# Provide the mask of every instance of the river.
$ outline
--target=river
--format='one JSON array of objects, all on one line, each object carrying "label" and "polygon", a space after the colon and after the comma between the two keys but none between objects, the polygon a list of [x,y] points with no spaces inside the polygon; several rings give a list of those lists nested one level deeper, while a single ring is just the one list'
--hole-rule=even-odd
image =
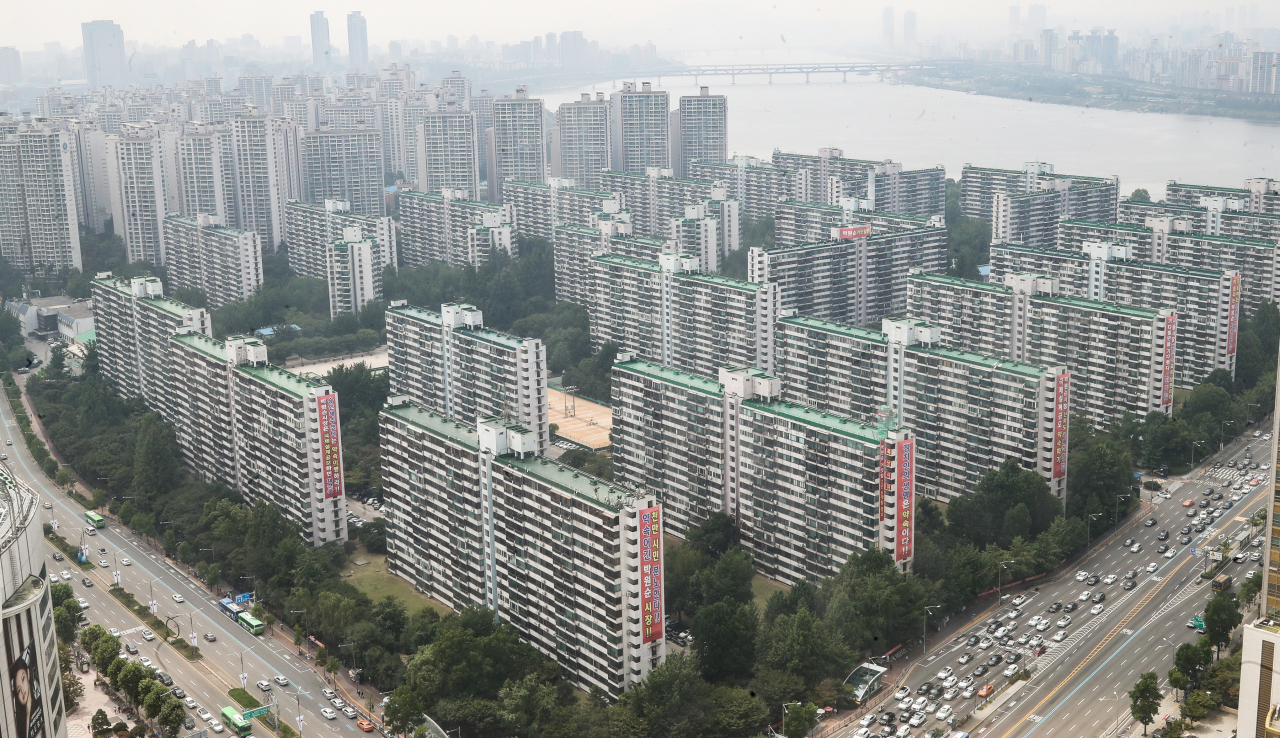
[{"label": "river", "polygon": [[[732,86],[727,78],[698,80],[716,94],[728,95],[728,152],[769,158],[774,149],[812,154],[825,145],[843,148],[846,158],[893,159],[911,170],[942,164],[951,177],[958,177],[964,164],[1017,170],[1027,161],[1049,161],[1059,173],[1120,177],[1122,194],[1144,187],[1158,200],[1168,179],[1197,184],[1240,187],[1245,177],[1280,177],[1280,126],[1227,118],[1143,113],[1056,105],[881,82],[875,77],[852,77],[847,81],[802,83],[795,78],[768,83],[765,77],[744,77]],[[562,90],[540,95],[550,111],[582,92],[612,91],[609,83],[572,91]],[[698,90],[689,78],[670,78],[657,86],[671,93],[673,107],[680,95],[695,95]]]}]

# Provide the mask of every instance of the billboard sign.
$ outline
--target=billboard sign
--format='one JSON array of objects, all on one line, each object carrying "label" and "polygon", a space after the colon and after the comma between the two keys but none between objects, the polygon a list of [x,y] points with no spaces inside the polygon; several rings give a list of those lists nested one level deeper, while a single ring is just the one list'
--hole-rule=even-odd
[{"label": "billboard sign", "polygon": [[322,474],[325,500],[343,496],[343,476],[338,405],[336,394],[330,393],[317,397],[319,420]]},{"label": "billboard sign", "polygon": [[1069,416],[1070,374],[1065,372],[1057,376],[1055,384],[1054,427],[1053,452],[1053,479],[1059,479],[1065,476],[1067,471]]},{"label": "billboard sign", "polygon": [[1165,319],[1165,328],[1163,352],[1163,364],[1161,398],[1161,407],[1173,405],[1173,377],[1176,337],[1177,331],[1177,314],[1170,314]]},{"label": "billboard sign", "polygon": [[880,488],[879,503],[879,518],[882,523],[885,519],[886,497],[890,492],[888,479],[889,475],[888,449],[889,447],[888,441],[881,441],[879,451],[879,484]]},{"label": "billboard sign", "polygon": [[897,520],[896,552],[895,561],[902,561],[911,559],[913,555],[914,475],[914,439],[905,439],[897,442],[896,500],[898,509]]},{"label": "billboard sign", "polygon": [[3,620],[4,654],[9,677],[8,682],[11,703],[10,712],[16,727],[15,738],[45,738],[49,733],[46,726],[45,701],[40,664],[37,658],[37,642],[34,629],[32,608],[27,608]]},{"label": "billboard sign", "polygon": [[1240,311],[1240,303],[1242,287],[1242,277],[1237,274],[1231,278],[1230,294],[1227,333],[1227,343],[1226,354],[1230,356],[1235,354],[1236,350]]},{"label": "billboard sign", "polygon": [[867,225],[861,225],[859,226],[843,227],[837,228],[839,240],[850,240],[869,237],[871,234],[871,226]]},{"label": "billboard sign", "polygon": [[664,638],[662,546],[661,527],[661,512],[658,506],[641,509],[638,513],[639,543],[641,555],[641,582],[642,642],[646,644]]}]

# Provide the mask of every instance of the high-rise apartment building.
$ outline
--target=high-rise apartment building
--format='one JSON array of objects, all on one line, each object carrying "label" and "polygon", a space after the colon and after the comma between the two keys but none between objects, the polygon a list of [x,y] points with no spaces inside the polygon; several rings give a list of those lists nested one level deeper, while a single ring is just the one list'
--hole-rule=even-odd
[{"label": "high-rise apartment building", "polygon": [[110,161],[107,134],[95,121],[72,120],[67,122],[67,131],[74,139],[74,147],[69,146],[75,153],[77,216],[81,224],[95,233],[104,233],[107,218],[111,216],[111,196],[109,175]]},{"label": "high-rise apartment building", "polygon": [[1022,467],[1041,474],[1057,497],[1065,500],[1070,393],[1069,377],[1065,367],[1034,365],[942,347],[941,331],[917,319],[885,318],[879,331],[793,315],[779,319],[776,332],[776,373],[782,384],[781,399],[872,424],[885,415],[897,425],[911,428],[916,440],[917,489],[921,495],[946,501],[970,492],[987,472],[1013,457]]},{"label": "high-rise apartment building", "polygon": [[533,433],[537,453],[546,453],[550,447],[547,384],[546,350],[540,339],[519,337],[484,328],[482,312],[467,304],[444,304],[439,314],[397,301],[387,310],[388,370],[392,395],[403,395],[432,412],[468,425],[487,417],[503,418],[519,423]]},{"label": "high-rise apartment building", "polygon": [[0,47],[0,84],[19,84],[22,80],[21,55],[16,47]]},{"label": "high-rise apartment building", "polygon": [[740,215],[737,201],[729,199],[713,199],[718,195],[723,198],[724,190],[715,189],[711,200],[685,206],[683,217],[673,218],[669,221],[668,246],[665,250],[669,252],[690,254],[698,257],[701,271],[711,273],[718,273],[722,259],[741,247],[740,232]]},{"label": "high-rise apartment building", "polygon": [[350,201],[353,212],[377,218],[384,214],[384,171],[382,156],[381,134],[371,125],[357,125],[354,129],[333,130],[323,126],[319,130],[301,134],[301,199],[314,203],[321,203],[329,198]]},{"label": "high-rise apartment building", "polygon": [[313,68],[322,73],[329,70],[332,65],[332,47],[330,42],[329,23],[323,11],[314,11],[310,17],[311,39],[313,63]]},{"label": "high-rise apartment building", "polygon": [[785,199],[831,205],[838,205],[843,197],[867,201],[864,209],[892,212],[920,216],[944,215],[945,211],[946,173],[941,166],[919,170],[905,170],[901,164],[890,160],[875,161],[844,158],[843,150],[836,148],[821,148],[817,155],[789,153],[774,150],[773,165],[789,173],[791,192]]},{"label": "high-rise apartment building", "polygon": [[[647,487],[623,488],[538,455],[535,433],[525,427],[493,417],[464,424],[394,396],[379,416],[388,534],[388,570],[454,610],[477,604],[491,609],[499,620],[513,626],[524,640],[560,665],[570,682],[582,690],[598,689],[614,698],[641,681],[665,659],[662,534],[666,522],[662,506]],[[573,638],[575,646],[567,648],[570,632],[591,635]],[[554,622],[548,623],[548,603],[554,603]]]},{"label": "high-rise apartment building", "polygon": [[428,261],[442,261],[451,265],[469,264],[476,266],[487,261],[491,252],[500,251],[515,255],[516,214],[511,206],[468,200],[466,192],[459,190],[444,190],[437,194],[406,191],[399,193],[401,239],[399,249],[406,266],[417,266]]},{"label": "high-rise apartment building", "polygon": [[641,175],[651,168],[667,169],[671,167],[669,155],[669,121],[670,101],[668,92],[653,89],[651,83],[643,82],[638,90],[634,82],[623,82],[623,90],[610,94],[610,113],[612,117],[612,167],[618,171]]},{"label": "high-rise apartment building", "polygon": [[1205,199],[1222,198],[1229,201],[1223,209],[1253,213],[1280,215],[1280,180],[1261,177],[1246,179],[1244,188],[1233,188],[1212,186],[1194,185],[1169,181],[1165,189],[1167,202],[1174,205],[1197,206],[1201,207],[1212,206]]},{"label": "high-rise apartment building", "polygon": [[82,23],[82,31],[85,75],[90,87],[107,87],[124,88],[128,83],[128,72],[122,27],[109,20],[99,20]]},{"label": "high-rise apartment building", "polygon": [[678,137],[678,146],[672,146],[677,155],[673,158],[672,167],[678,177],[691,177],[691,164],[696,161],[722,165],[727,159],[727,98],[723,95],[711,95],[708,87],[702,86],[698,96],[682,96],[678,104],[676,133]]},{"label": "high-rise apartment building", "polygon": [[610,111],[611,101],[604,98],[604,92],[598,92],[593,100],[589,93],[581,93],[581,100],[561,104],[556,113],[556,126],[559,155],[557,176],[570,179],[585,189],[598,189],[601,184],[601,171],[613,169],[612,117]]},{"label": "high-rise apartment building", "polygon": [[1247,92],[1254,94],[1275,94],[1280,93],[1280,52],[1255,50],[1250,53],[1247,61],[1248,65],[1247,76]]},{"label": "high-rise apartment building", "polygon": [[25,272],[55,272],[61,268],[82,268],[79,236],[80,208],[84,198],[79,189],[77,139],[73,132],[61,130],[50,120],[36,119],[12,127],[13,133],[0,132],[0,253],[11,266]]},{"label": "high-rise apartment building", "polygon": [[[222,223],[234,226],[239,223],[236,194],[235,155],[233,148],[233,133],[230,125],[187,122],[181,128],[162,132],[162,144],[176,154],[175,176],[171,178],[178,194],[180,214],[193,218],[200,214],[215,215]],[[166,160],[174,159],[167,155]]]},{"label": "high-rise apartment building", "polygon": [[551,177],[545,184],[513,181],[502,182],[502,202],[511,207],[523,234],[553,240],[555,229],[564,226],[591,227],[594,218],[601,213],[618,213],[622,208],[621,198],[615,194],[587,189],[574,188],[575,179]]},{"label": "high-rise apartment building", "polygon": [[168,392],[163,404],[147,403],[172,424],[184,465],[203,480],[223,483],[238,491],[251,504],[261,501],[277,506],[283,517],[297,525],[305,542],[314,547],[347,540],[346,507],[338,398],[332,388],[311,376],[299,375],[268,364],[266,347],[259,339],[234,336],[222,342],[197,332],[168,336],[163,347],[167,355],[164,374]]},{"label": "high-rise apartment building", "polygon": [[423,192],[436,193],[445,189],[466,191],[468,198],[479,199],[480,180],[478,151],[480,147],[475,114],[465,109],[458,103],[449,103],[442,110],[424,113],[416,126],[417,188]]},{"label": "high-rise apartment building", "polygon": [[623,485],[641,485],[659,490],[670,533],[680,536],[714,512],[723,512],[738,521],[742,545],[752,552],[758,572],[787,584],[835,575],[852,554],[870,550],[888,550],[901,570],[908,571],[914,555],[912,532],[917,480],[915,443],[909,430],[865,425],[852,419],[784,401],[779,380],[754,368],[720,367],[714,380],[646,362],[631,360],[614,364],[612,397],[615,475]]},{"label": "high-rise apartment building", "polygon": [[283,211],[287,201],[302,198],[302,167],[301,128],[296,122],[269,116],[261,110],[250,107],[233,118],[231,123],[234,146],[238,228],[258,233],[264,247],[276,252],[285,236]]},{"label": "high-rise apartment building", "polygon": [[914,216],[891,212],[862,209],[869,201],[855,198],[842,198],[837,206],[809,202],[781,201],[776,204],[773,248],[782,249],[828,241],[839,237],[840,229],[865,225],[871,227],[871,232],[876,235],[925,228],[933,228],[946,225],[942,216]]},{"label": "high-rise apartment building", "polygon": [[[556,291],[556,299],[586,307],[591,304],[592,296],[591,286],[593,270],[591,260],[593,256],[609,253],[632,256],[638,249],[622,247],[617,241],[628,239],[633,235],[628,213],[623,211],[615,213],[602,213],[587,227],[567,225],[556,227],[553,243]],[[650,262],[666,251],[666,243],[654,241]]]},{"label": "high-rise apartment building", "polygon": [[1059,295],[1058,281],[1037,275],[1007,274],[1003,284],[970,281],[934,274],[911,273],[907,281],[907,315],[941,328],[942,346],[1042,366],[1063,366],[1071,373],[1071,407],[1087,415],[1102,429],[1129,413],[1141,419],[1151,412],[1171,413],[1175,386],[1175,351],[1178,322],[1175,309],[1154,310]]},{"label": "high-rise apartment building", "polygon": [[727,365],[752,366],[772,372],[774,349],[773,325],[779,310],[779,290],[777,284],[757,284],[700,272],[697,256],[665,253],[650,261],[609,254],[591,257],[590,305],[592,343],[612,342],[639,358],[681,371],[714,377],[719,367]]},{"label": "high-rise apartment building", "polygon": [[904,11],[903,18],[903,31],[902,35],[904,47],[909,51],[916,42],[916,36],[917,16],[916,12],[912,10]]},{"label": "high-rise apartment building", "polygon": [[774,166],[771,162],[747,156],[736,156],[730,161],[722,163],[696,161],[689,164],[688,177],[698,180],[711,181],[727,188],[728,195],[741,203],[743,215],[747,218],[756,219],[773,216],[777,202],[790,198],[792,188],[789,171]]},{"label": "high-rise apartment building", "polygon": [[1166,202],[1152,203],[1123,200],[1118,204],[1116,220],[1121,223],[1169,231],[1200,233],[1213,236],[1228,236],[1252,239],[1280,240],[1280,214],[1250,212],[1244,209],[1244,203],[1234,198],[1206,197],[1197,205],[1179,205]]},{"label": "high-rise apartment building", "polygon": [[348,47],[349,66],[362,71],[369,66],[369,56],[367,26],[367,20],[362,16],[361,11],[351,11],[347,17]]},{"label": "high-rise apartment building", "polygon": [[1134,247],[1105,241],[1085,241],[1081,250],[1041,249],[1019,244],[993,244],[990,249],[991,281],[1001,281],[1006,274],[1028,273],[1043,275],[1058,281],[1061,295],[1152,309],[1173,308],[1178,315],[1175,380],[1178,387],[1189,390],[1203,382],[1212,371],[1219,369],[1235,374],[1238,325],[1242,317],[1243,276],[1236,272],[1198,269],[1134,259]]},{"label": "high-rise apartment building", "polygon": [[[1029,162],[1020,171],[977,167],[966,164],[962,171],[960,205],[964,216],[987,220],[992,223],[993,240],[997,240],[997,233],[1006,241],[1021,241],[1031,245],[1049,246],[1053,243],[1032,242],[1020,234],[1040,236],[1051,232],[1056,223],[1044,224],[1045,218],[1078,219],[1104,221],[1114,221],[1118,197],[1119,182],[1117,177],[1086,177],[1077,175],[1055,174],[1053,165],[1041,162]],[[998,194],[1005,197],[997,202]]]},{"label": "high-rise apartment building", "polygon": [[115,232],[123,237],[129,262],[148,261],[158,266],[164,263],[162,225],[166,212],[164,157],[158,132],[152,125],[123,124],[120,133],[108,138],[110,169],[108,173],[111,193],[112,215]]},{"label": "high-rise apartment building", "polygon": [[358,315],[369,302],[382,299],[382,277],[383,269],[380,245],[374,238],[364,236],[360,228],[345,228],[340,239],[329,242],[326,246],[326,266],[331,318],[346,314]]},{"label": "high-rise apartment building", "polygon": [[711,199],[724,199],[728,194],[716,198],[713,194],[716,185],[708,181],[675,178],[671,169],[651,168],[639,174],[616,171],[603,172],[601,178],[602,189],[606,192],[616,193],[622,197],[623,208],[631,212],[637,233],[656,235],[665,233],[671,219],[683,216],[685,206]]},{"label": "high-rise apartment building", "polygon": [[200,212],[194,216],[172,215],[164,219],[163,232],[166,267],[171,287],[183,287],[201,290],[206,295],[208,310],[215,310],[226,303],[250,298],[262,284],[263,278],[260,240],[257,233],[225,227],[223,219],[215,215]]},{"label": "high-rise apartment building", "polygon": [[540,183],[545,181],[547,176],[546,153],[544,137],[544,108],[542,99],[531,99],[524,85],[518,85],[515,92],[493,101],[493,115],[492,132],[487,141],[488,174],[487,178],[491,200],[500,201],[502,181],[509,180]]},{"label": "high-rise apartment building", "polygon": [[208,311],[202,308],[194,308],[165,297],[160,279],[141,276],[127,281],[105,272],[97,274],[91,285],[94,303],[96,343],[102,374],[123,398],[140,397],[153,408],[165,402],[168,355],[166,347],[169,337],[175,334],[191,332],[212,336],[211,319]]},{"label": "high-rise apartment building", "polygon": [[272,109],[274,78],[270,76],[240,76],[237,81],[237,89],[244,95],[246,104],[254,106],[262,110],[270,111]]},{"label": "high-rise apartment building", "polygon": [[351,212],[350,202],[339,200],[325,200],[323,206],[291,200],[284,207],[285,237],[288,247],[289,265],[297,276],[327,280],[327,244],[343,238],[347,229],[355,228],[360,231],[360,240],[371,238],[376,242],[379,255],[378,270],[397,265],[396,225],[390,216],[370,217]]}]

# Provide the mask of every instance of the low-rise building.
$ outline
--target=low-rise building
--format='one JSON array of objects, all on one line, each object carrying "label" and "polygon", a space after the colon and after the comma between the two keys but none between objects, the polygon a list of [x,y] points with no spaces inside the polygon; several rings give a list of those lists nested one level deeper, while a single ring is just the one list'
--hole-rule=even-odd
[{"label": "low-rise building", "polygon": [[50,297],[26,297],[5,301],[5,309],[18,318],[23,336],[36,334],[46,338],[57,336],[68,341],[94,330],[94,309],[92,300],[88,298],[75,298],[63,295]]}]

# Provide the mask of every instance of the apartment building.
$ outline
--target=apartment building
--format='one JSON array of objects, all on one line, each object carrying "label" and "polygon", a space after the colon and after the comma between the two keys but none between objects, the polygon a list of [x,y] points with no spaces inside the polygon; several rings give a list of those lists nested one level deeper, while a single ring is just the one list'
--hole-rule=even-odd
[{"label": "apartment building", "polygon": [[318,204],[329,198],[350,202],[353,212],[370,217],[384,216],[384,171],[382,153],[381,133],[370,124],[359,124],[353,128],[340,130],[322,126],[319,130],[303,133],[301,137],[301,193],[299,199]]},{"label": "apartment building", "polygon": [[913,268],[929,273],[944,273],[948,262],[948,244],[946,227],[929,220],[924,227],[876,232],[877,226],[868,223],[832,228],[825,240],[782,248],[767,249],[752,247],[748,256],[748,278],[751,282],[777,284],[781,293],[782,307],[812,317],[861,326],[889,315],[901,315],[906,306],[905,285],[908,272]]},{"label": "apartment building", "polygon": [[241,493],[250,504],[261,501],[276,505],[285,518],[298,525],[307,544],[317,547],[347,539],[345,498],[338,399],[331,387],[312,377],[296,374],[268,364],[266,346],[256,339],[239,336],[221,342],[199,332],[169,336],[164,347],[169,356],[165,372],[167,392],[163,405],[148,403],[172,423],[184,465],[204,481],[224,483]]},{"label": "apartment building", "polygon": [[70,131],[60,130],[51,120],[41,119],[0,128],[0,255],[14,268],[25,272],[82,268],[78,226],[83,213],[83,194],[79,187],[79,161],[76,136]]},{"label": "apartment building", "polygon": [[[1099,221],[1114,221],[1118,198],[1119,181],[1117,177],[1088,177],[1076,175],[1056,174],[1052,164],[1041,162],[1029,162],[1020,170],[1011,170],[977,167],[967,164],[962,168],[960,204],[963,216],[991,221],[994,242],[998,229],[1005,240],[1019,240],[1036,245],[1052,245],[1039,242],[1034,243],[1017,233],[1041,232],[1044,218],[1049,218],[1056,207],[1058,217]],[[999,201],[1000,207],[997,211],[997,195],[1006,195]]]},{"label": "apartment building", "polygon": [[[713,199],[685,206],[683,217],[672,218],[669,222],[669,251],[677,253],[687,253],[697,255],[703,272],[718,273],[722,259],[741,247],[739,203],[735,200],[725,199]],[[713,195],[723,196],[724,190],[713,189]]]},{"label": "apartment building", "polygon": [[868,201],[864,209],[885,211],[926,217],[945,214],[946,186],[945,169],[940,166],[919,170],[905,170],[901,164],[890,160],[872,161],[845,158],[842,150],[837,148],[821,148],[816,156],[775,150],[772,165],[789,173],[791,190],[785,199],[835,205],[844,197]]},{"label": "apartment building", "polygon": [[942,347],[941,330],[917,319],[885,318],[879,331],[794,315],[781,318],[776,325],[776,374],[782,383],[782,400],[874,424],[887,415],[899,426],[911,428],[917,443],[917,489],[921,495],[945,501],[970,492],[986,473],[1010,458],[1043,476],[1058,499],[1066,498],[1066,460],[1070,406],[1069,375],[1064,366],[1042,366]]},{"label": "apartment building", "polygon": [[390,216],[371,217],[352,212],[350,202],[343,200],[325,200],[321,205],[292,200],[286,203],[283,211],[285,240],[289,247],[288,252],[290,268],[299,276],[327,280],[326,256],[328,244],[341,238],[347,229],[354,228],[359,230],[362,238],[374,239],[378,248],[381,268],[397,265],[396,224]]},{"label": "apartment building", "polygon": [[701,376],[715,376],[718,368],[727,364],[758,367],[767,372],[773,369],[773,325],[779,310],[779,287],[775,284],[757,284],[700,272],[697,256],[667,253],[650,262],[611,254],[591,257],[590,312],[592,341],[597,346],[610,341],[648,361]]},{"label": "apartment building", "polygon": [[454,610],[480,604],[520,632],[521,638],[558,663],[573,684],[584,691],[597,688],[615,699],[665,660],[663,546],[665,511],[647,484],[630,489],[601,480],[538,455],[536,434],[520,425],[489,417],[467,425],[393,395],[379,417],[388,535],[388,570]]},{"label": "apartment building", "polygon": [[671,165],[677,175],[683,177],[689,176],[692,163],[698,161],[713,163],[724,163],[727,159],[727,97],[723,95],[712,95],[708,86],[700,86],[698,95],[680,96],[677,110],[672,112],[673,120],[670,128],[673,135]]},{"label": "apartment building", "polygon": [[491,252],[502,251],[515,256],[516,212],[511,205],[480,202],[467,199],[467,193],[459,190],[445,190],[437,194],[403,191],[399,196],[401,239],[400,248],[406,266],[417,266],[428,261],[442,261],[450,265],[469,264],[476,266],[485,262]]},{"label": "apartment building", "polygon": [[820,203],[789,201],[781,201],[776,204],[774,248],[788,248],[801,245],[824,242],[840,236],[839,229],[864,225],[871,225],[873,234],[890,233],[920,228],[945,227],[944,216],[915,216],[898,213],[861,209],[868,201],[855,198],[841,198],[837,205],[825,205]]},{"label": "apartment building", "polygon": [[416,126],[417,146],[417,188],[423,192],[434,193],[446,189],[463,190],[472,198],[479,199],[481,176],[479,166],[480,135],[476,123],[476,114],[455,103],[448,103],[443,110],[424,113]]},{"label": "apartment building", "polygon": [[108,172],[114,230],[124,241],[129,261],[148,261],[157,266],[164,264],[162,225],[166,212],[166,198],[164,187],[163,153],[159,135],[151,126],[123,124],[119,134],[107,137],[110,168]]},{"label": "apartment building", "polygon": [[529,98],[525,85],[517,85],[515,93],[493,100],[493,120],[492,131],[487,142],[487,158],[489,170],[486,178],[492,198],[501,198],[500,183],[509,180],[525,182],[544,182],[548,174],[545,145],[543,100]]},{"label": "apartment building", "polygon": [[613,165],[618,171],[640,174],[651,168],[667,169],[671,167],[669,144],[669,122],[670,98],[667,92],[654,89],[650,82],[642,82],[638,89],[634,81],[624,81],[622,90],[610,95],[612,157]]},{"label": "apartment building", "polygon": [[1201,206],[1205,198],[1219,198],[1238,201],[1241,206],[1236,209],[1251,213],[1267,214],[1280,216],[1280,180],[1260,177],[1246,179],[1243,188],[1232,188],[1185,184],[1171,180],[1166,184],[1165,198],[1168,203],[1176,205]]},{"label": "apartment building", "polygon": [[613,132],[610,105],[603,92],[597,92],[594,100],[588,92],[582,93],[580,100],[561,104],[556,113],[556,128],[553,149],[558,148],[558,157],[552,158],[557,171],[553,172],[554,176],[570,179],[589,190],[600,188],[600,172],[613,169]]},{"label": "apartment building", "polygon": [[1098,427],[1105,428],[1128,412],[1139,419],[1151,412],[1171,413],[1175,383],[1175,349],[1178,323],[1176,310],[1166,308],[1157,310],[1062,296],[1058,281],[1038,275],[1008,274],[1003,285],[914,272],[907,278],[907,315],[941,328],[942,346],[1036,365],[1065,367],[1071,377],[1070,397],[1073,409],[1088,415]]},{"label": "apartment building", "polygon": [[212,311],[229,302],[249,299],[263,283],[263,272],[260,240],[257,233],[225,227],[222,217],[204,213],[193,216],[173,215],[164,218],[163,233],[167,272],[173,287],[183,287],[200,290],[206,295],[208,309]]},{"label": "apartment building", "polygon": [[310,198],[304,191],[303,178],[302,126],[297,121],[269,116],[263,109],[248,107],[231,120],[235,160],[234,166],[239,229],[258,233],[264,247],[276,252],[284,238],[284,206],[290,200]]},{"label": "apartment building", "polygon": [[1235,198],[1204,198],[1196,205],[1137,202],[1128,199],[1119,202],[1116,220],[1122,223],[1162,229],[1171,232],[1190,232],[1214,235],[1280,241],[1280,213],[1252,212],[1245,209],[1246,202]]},{"label": "apartment building", "polygon": [[758,572],[787,584],[835,575],[851,554],[878,549],[891,552],[900,569],[909,570],[913,556],[913,518],[917,480],[915,443],[910,430],[869,425],[783,400],[779,379],[753,368],[721,367],[715,380],[632,359],[614,364],[612,395],[615,474],[622,485],[645,485],[661,491],[659,498],[668,517],[668,532],[681,537],[712,512],[724,512],[738,521],[742,544],[752,552]]},{"label": "apartment building", "polygon": [[1177,336],[1175,382],[1180,389],[1192,389],[1218,368],[1234,373],[1244,277],[1235,272],[1198,269],[1138,260],[1133,257],[1134,247],[1105,241],[1085,241],[1081,250],[1043,249],[1017,244],[993,244],[990,250],[991,280],[1000,282],[1006,274],[1028,273],[1043,275],[1058,281],[1061,295],[1152,309],[1172,308],[1177,312],[1179,329]]},{"label": "apartment building", "polygon": [[[557,300],[571,302],[586,307],[591,301],[591,256],[610,253],[653,261],[660,254],[667,251],[667,242],[634,238],[629,211],[612,212],[603,212],[593,215],[589,227],[567,225],[557,226],[554,231],[553,244]],[[653,256],[637,257],[637,252],[642,250],[650,252]]]},{"label": "apartment building", "polygon": [[174,153],[166,152],[166,158],[176,162],[175,173],[181,215],[194,218],[199,214],[212,214],[228,226],[235,227],[238,222],[233,134],[230,125],[186,121],[180,128],[165,131],[162,135],[162,144]]},{"label": "apartment building", "polygon": [[790,199],[792,191],[789,171],[774,166],[772,162],[746,156],[736,156],[726,162],[693,161],[689,163],[687,176],[696,180],[710,181],[726,188],[729,197],[741,202],[743,216],[754,220],[773,216],[778,201]]},{"label": "apartment building", "polygon": [[363,236],[359,228],[349,228],[344,230],[341,238],[329,243],[326,248],[326,268],[331,318],[346,314],[358,315],[369,302],[382,299],[382,279],[383,267],[380,248],[377,240]]},{"label": "apartment building", "polygon": [[502,202],[511,206],[523,234],[553,240],[555,228],[562,226],[591,227],[592,219],[599,213],[617,213],[623,209],[622,198],[616,194],[596,190],[575,188],[575,179],[551,176],[545,183],[510,181],[501,182]]},{"label": "apartment building", "polygon": [[508,418],[530,429],[535,435],[537,453],[546,453],[550,446],[546,350],[540,339],[519,337],[484,328],[482,312],[467,304],[444,304],[438,313],[394,301],[387,312],[388,369],[392,395],[404,395],[430,411],[469,425],[484,417]]},{"label": "apartment building", "polygon": [[684,206],[711,199],[727,200],[727,192],[713,194],[713,190],[719,190],[712,182],[675,178],[671,169],[650,168],[640,173],[606,171],[601,174],[602,190],[621,195],[623,207],[632,213],[635,228],[638,234],[658,234],[666,231],[670,219],[683,216]]},{"label": "apartment building", "polygon": [[128,280],[114,277],[110,272],[96,274],[91,286],[95,310],[94,325],[101,373],[123,398],[140,397],[152,408],[162,407],[167,396],[166,383],[168,357],[167,344],[170,336],[180,333],[197,333],[212,336],[211,320],[208,310],[195,308],[165,297],[160,279],[152,277],[139,277]]}]

